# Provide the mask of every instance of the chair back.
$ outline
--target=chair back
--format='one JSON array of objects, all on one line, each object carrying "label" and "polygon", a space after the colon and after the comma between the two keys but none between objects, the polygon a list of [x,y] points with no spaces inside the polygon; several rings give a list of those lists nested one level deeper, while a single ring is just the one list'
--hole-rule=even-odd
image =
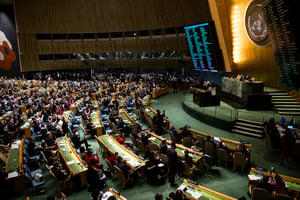
[{"label": "chair back", "polygon": [[120,180],[122,184],[122,188],[124,189],[125,187],[125,183],[126,185],[127,180],[122,170],[120,169],[116,166],[114,166],[115,171],[117,175],[117,178],[118,184]]},{"label": "chair back", "polygon": [[213,157],[214,157],[215,149],[214,145],[210,142],[205,142],[205,153]]},{"label": "chair back", "polygon": [[233,160],[235,165],[240,166],[246,166],[247,163],[247,159],[245,155],[243,154],[245,153],[239,152],[235,152],[234,155]]},{"label": "chair back", "polygon": [[145,147],[143,143],[140,139],[136,139],[139,151],[140,151],[140,153],[144,154],[146,151]]},{"label": "chair back", "polygon": [[116,174],[115,168],[114,167],[109,160],[105,159],[106,162],[109,169],[112,174],[112,179],[113,177],[113,175]]},{"label": "chair back", "polygon": [[269,199],[270,195],[268,191],[264,189],[260,188],[254,188],[252,192],[251,199],[252,200],[262,200],[267,199],[265,200]]},{"label": "chair back", "polygon": [[276,196],[275,194],[275,199],[278,200],[293,200],[293,198],[287,195],[283,194],[277,194]]},{"label": "chair back", "polygon": [[193,176],[195,166],[191,167],[185,162],[183,164],[183,170],[182,175],[189,178]]},{"label": "chair back", "polygon": [[205,141],[203,137],[199,135],[196,135],[195,138],[200,144],[200,146],[202,149],[205,145],[204,146],[205,142]]},{"label": "chair back", "polygon": [[218,158],[220,161],[228,162],[229,157],[227,151],[221,148],[219,148],[217,152]]},{"label": "chair back", "polygon": [[187,147],[190,148],[191,148],[192,144],[192,138],[190,137],[184,137],[182,140],[182,144]]},{"label": "chair back", "polygon": [[167,155],[163,154],[160,154],[160,158],[162,163],[167,167],[168,167],[168,159]]}]

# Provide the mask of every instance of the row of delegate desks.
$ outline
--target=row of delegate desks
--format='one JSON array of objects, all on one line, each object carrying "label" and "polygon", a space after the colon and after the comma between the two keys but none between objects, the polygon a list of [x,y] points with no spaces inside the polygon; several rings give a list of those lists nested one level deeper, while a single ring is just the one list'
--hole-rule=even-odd
[{"label": "row of delegate desks", "polygon": [[8,174],[8,181],[12,183],[14,187],[14,191],[18,192],[22,191],[26,188],[24,171],[23,166],[23,153],[24,139],[20,140],[15,140],[11,145],[6,163],[6,171]]},{"label": "row of delegate desks", "polygon": [[[228,147],[229,149],[230,150],[234,152],[237,148],[240,143],[240,141],[237,141],[224,138],[220,137],[220,139],[224,145]],[[216,136],[206,133],[190,128],[189,129],[194,137],[198,135],[202,136],[206,141],[208,135],[209,136],[212,138]],[[245,144],[246,147],[249,153],[250,156],[250,154],[252,149],[252,145],[250,144]]]},{"label": "row of delegate desks", "polygon": [[[296,196],[300,194],[300,179],[280,174],[281,177],[285,182],[287,189],[290,193],[292,193]],[[251,168],[251,169],[248,176],[248,181],[249,187],[252,187],[251,181],[258,180],[258,179],[262,179],[264,175],[269,176],[270,176],[270,171],[263,171],[256,168]],[[275,178],[275,173],[273,173],[272,174]]]},{"label": "row of delegate desks", "polygon": [[159,88],[154,90],[151,94],[152,98],[155,99],[165,94],[169,94],[169,87],[164,87],[166,88]]},{"label": "row of delegate desks", "polygon": [[58,138],[57,139],[57,145],[59,152],[72,176],[75,177],[80,177],[80,179],[81,187],[82,187],[87,184],[86,174],[88,169],[87,166],[81,159],[75,150],[70,142],[70,141],[66,134],[65,136]]},{"label": "row of delegate desks", "polygon": [[109,151],[113,153],[117,152],[119,156],[120,156],[125,160],[128,167],[135,171],[142,169],[145,165],[146,161],[140,158],[135,154],[130,151],[123,146],[108,134],[107,134],[97,137],[97,139],[101,149],[105,151]]},{"label": "row of delegate desks", "polygon": [[[191,149],[179,144],[176,144],[176,151],[178,156],[182,158],[183,156],[184,158],[184,151],[187,150],[189,151],[189,155],[192,157],[193,161],[194,164],[200,169],[202,169],[204,162],[203,157],[203,153],[201,152],[197,152]],[[164,138],[154,133],[147,130],[145,132],[152,136],[148,139],[152,142],[158,145],[164,140],[166,140],[169,146],[171,143],[171,141],[167,140]]]},{"label": "row of delegate desks", "polygon": [[181,190],[182,190],[188,199],[193,200],[211,200],[209,199],[218,200],[237,200],[237,199],[215,191],[211,189],[198,185],[197,185],[186,180],[184,180],[184,182],[177,188]]},{"label": "row of delegate desks", "polygon": [[97,136],[103,135],[103,125],[101,120],[100,119],[100,111],[97,109],[95,112],[91,113],[91,121],[93,125],[93,130],[96,130]]}]

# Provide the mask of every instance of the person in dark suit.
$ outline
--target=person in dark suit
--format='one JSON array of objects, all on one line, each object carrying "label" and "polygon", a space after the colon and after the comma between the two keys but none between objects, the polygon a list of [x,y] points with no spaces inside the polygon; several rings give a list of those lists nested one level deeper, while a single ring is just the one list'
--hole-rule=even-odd
[{"label": "person in dark suit", "polygon": [[167,145],[167,141],[166,140],[162,140],[162,141],[159,148],[159,153],[167,155],[168,146]]},{"label": "person in dark suit", "polygon": [[191,156],[189,155],[189,151],[187,150],[185,150],[184,153],[183,161],[188,164],[189,167],[192,167],[193,165],[193,160]]},{"label": "person in dark suit", "polygon": [[178,162],[178,158],[177,153],[175,149],[176,149],[176,144],[172,142],[170,148],[168,148],[167,152],[168,160],[169,176],[170,187],[174,187],[178,185],[175,183],[175,177],[177,170]]},{"label": "person in dark suit", "polygon": [[85,144],[86,149],[88,149],[90,145],[88,143],[86,139],[82,139],[81,141],[79,133],[75,130],[77,129],[73,129],[71,137],[71,140],[74,145],[76,149],[80,148],[81,144]]},{"label": "person in dark suit", "polygon": [[55,161],[54,166],[51,170],[57,179],[58,181],[62,181],[65,180],[71,176],[62,168],[62,164],[61,164],[57,162],[56,163]]},{"label": "person in dark suit", "polygon": [[132,177],[133,171],[126,165],[126,161],[123,160],[122,157],[118,156],[117,161],[115,165],[122,171],[127,179],[127,180],[131,180],[132,184],[133,183],[133,179]]},{"label": "person in dark suit", "polygon": [[163,123],[165,115],[165,110],[163,110],[163,114],[161,114],[160,110],[157,110],[156,120],[157,124],[157,133],[158,135],[162,135],[163,131]]}]

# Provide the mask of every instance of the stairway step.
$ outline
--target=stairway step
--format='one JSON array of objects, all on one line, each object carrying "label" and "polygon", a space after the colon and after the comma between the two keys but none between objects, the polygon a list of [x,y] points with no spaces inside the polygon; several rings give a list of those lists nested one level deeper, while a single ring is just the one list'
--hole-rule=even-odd
[{"label": "stairway step", "polygon": [[237,121],[238,121],[246,123],[255,124],[260,126],[263,124],[260,122],[254,121],[243,119],[237,119]]},{"label": "stairway step", "polygon": [[274,104],[279,105],[300,105],[300,102],[294,101],[296,102],[273,102]]},{"label": "stairway step", "polygon": [[299,111],[300,113],[300,108],[277,108],[278,111],[297,111],[295,112]]},{"label": "stairway step", "polygon": [[300,116],[300,112],[285,112],[282,111],[278,112],[278,114],[283,115],[287,115]]},{"label": "stairway step", "polygon": [[274,96],[289,96],[289,94],[285,92],[265,92],[268,94]]},{"label": "stairway step", "polygon": [[273,99],[274,98],[294,98],[292,96],[288,95],[271,95]]},{"label": "stairway step", "polygon": [[287,101],[287,102],[291,101],[295,102],[296,100],[292,98],[272,98],[272,101]]},{"label": "stairway step", "polygon": [[260,130],[249,128],[243,126],[239,126],[235,125],[234,126],[235,129],[239,129],[251,132],[258,133],[262,133],[263,132],[260,128]]},{"label": "stairway step", "polygon": [[232,132],[238,133],[243,135],[254,136],[252,137],[262,138],[263,136],[264,135],[252,133],[244,131],[243,131],[236,129],[232,129]]},{"label": "stairway step", "polygon": [[257,123],[257,125],[255,124],[256,125],[247,123],[241,122],[237,122],[234,124],[248,127],[259,129],[261,129],[261,124],[258,125]]}]

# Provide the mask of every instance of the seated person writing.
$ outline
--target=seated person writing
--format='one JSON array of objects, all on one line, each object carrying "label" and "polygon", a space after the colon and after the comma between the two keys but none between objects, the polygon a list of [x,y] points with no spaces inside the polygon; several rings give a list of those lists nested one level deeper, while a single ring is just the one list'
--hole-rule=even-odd
[{"label": "seated person writing", "polygon": [[204,148],[200,147],[200,142],[198,141],[196,141],[194,146],[191,146],[191,149],[195,151],[200,152],[204,150],[202,149]]}]

